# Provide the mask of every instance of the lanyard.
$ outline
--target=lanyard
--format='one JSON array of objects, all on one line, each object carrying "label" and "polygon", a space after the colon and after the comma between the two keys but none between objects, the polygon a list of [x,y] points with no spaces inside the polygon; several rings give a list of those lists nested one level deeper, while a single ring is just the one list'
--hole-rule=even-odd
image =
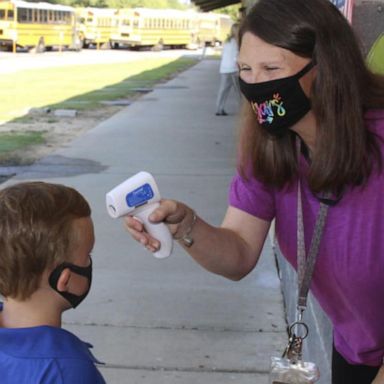
[{"label": "lanyard", "polygon": [[[311,241],[308,257],[306,257],[304,234],[303,212],[302,207],[301,184],[299,177],[298,183],[297,216],[297,238],[298,290],[297,317],[296,321],[289,326],[288,330],[289,340],[288,345],[283,353],[283,357],[287,357],[292,362],[296,363],[302,358],[302,346],[303,340],[308,336],[308,327],[303,321],[303,313],[307,306],[307,298],[316,260],[328,210],[328,205],[321,202],[319,211],[317,215],[314,230]],[[296,334],[300,330],[301,335]]]},{"label": "lanyard", "polygon": [[[303,215],[301,185],[300,176],[299,174],[298,179],[297,206],[297,270],[298,290],[297,317],[296,321],[289,326],[288,331],[289,338],[288,345],[283,353],[283,357],[287,357],[292,363],[296,363],[302,359],[302,348],[303,340],[308,336],[308,327],[303,321],[303,314],[307,306],[307,298],[312,278],[326,219],[329,206],[323,202],[320,202],[320,207],[316,217],[313,235],[312,235],[308,257],[306,257]],[[298,159],[300,154],[300,141],[296,140],[297,145]],[[301,335],[296,334],[300,330]]]},{"label": "lanyard", "polygon": [[311,241],[308,257],[306,257],[304,234],[303,212],[302,205],[301,186],[300,177],[298,182],[297,219],[297,256],[298,272],[297,271],[298,278],[298,301],[297,308],[300,322],[302,319],[302,315],[307,306],[307,298],[316,260],[318,254],[320,242],[322,235],[328,211],[328,206],[321,201],[319,211],[317,215],[314,230]]}]

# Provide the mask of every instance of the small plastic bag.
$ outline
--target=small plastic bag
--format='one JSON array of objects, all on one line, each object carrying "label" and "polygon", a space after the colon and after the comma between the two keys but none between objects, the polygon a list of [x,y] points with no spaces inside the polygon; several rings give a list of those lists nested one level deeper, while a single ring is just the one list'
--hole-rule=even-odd
[{"label": "small plastic bag", "polygon": [[301,360],[294,362],[286,358],[278,357],[272,357],[271,360],[270,381],[268,382],[271,384],[309,384],[317,382],[319,380],[320,376],[319,370],[315,363],[309,362],[305,362]]}]

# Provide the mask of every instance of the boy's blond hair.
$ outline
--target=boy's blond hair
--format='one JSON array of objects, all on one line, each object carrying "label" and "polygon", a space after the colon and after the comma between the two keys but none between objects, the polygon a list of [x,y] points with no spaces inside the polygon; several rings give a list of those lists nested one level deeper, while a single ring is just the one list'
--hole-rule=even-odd
[{"label": "boy's blond hair", "polygon": [[91,213],[90,206],[81,194],[74,189],[63,185],[40,182],[27,182],[17,184],[6,188],[0,191],[0,292],[3,296],[23,300],[27,299],[38,288],[43,273],[46,269],[64,261],[70,261],[72,251],[78,241],[72,224],[75,219],[89,217]]}]

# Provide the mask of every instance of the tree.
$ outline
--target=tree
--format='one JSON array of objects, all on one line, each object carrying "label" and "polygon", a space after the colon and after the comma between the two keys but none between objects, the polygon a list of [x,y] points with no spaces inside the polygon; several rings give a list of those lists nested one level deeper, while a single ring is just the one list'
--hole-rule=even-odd
[{"label": "tree", "polygon": [[232,19],[234,21],[238,21],[239,19],[239,9],[241,6],[241,4],[234,4],[236,5],[232,5],[228,6],[215,10],[215,13],[219,13],[229,15]]}]

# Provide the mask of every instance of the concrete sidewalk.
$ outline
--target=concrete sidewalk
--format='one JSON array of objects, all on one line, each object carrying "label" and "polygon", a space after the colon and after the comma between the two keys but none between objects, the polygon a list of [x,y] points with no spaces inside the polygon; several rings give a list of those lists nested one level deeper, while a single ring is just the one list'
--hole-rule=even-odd
[{"label": "concrete sidewalk", "polygon": [[232,282],[205,271],[176,245],[173,256],[159,261],[130,238],[123,228],[121,220],[111,220],[105,210],[105,193],[117,184],[141,170],[147,170],[155,176],[163,197],[180,200],[192,206],[200,216],[212,224],[220,225],[227,206],[227,189],[235,168],[236,114],[238,106],[234,101],[228,106],[229,117],[214,116],[216,95],[219,82],[218,61],[207,59],[154,90],[106,121],[12,179],[8,183],[23,180],[43,180],[73,186],[86,196],[92,207],[96,233],[96,245],[93,253],[94,275],[92,290],[87,299],[78,309],[65,314],[63,326],[93,344],[95,355],[107,364],[101,370],[108,383],[151,384],[229,383],[246,384],[266,384],[268,380],[269,358],[271,354],[281,354],[286,342],[285,318],[279,281],[269,241],[257,268],[242,281]]}]

